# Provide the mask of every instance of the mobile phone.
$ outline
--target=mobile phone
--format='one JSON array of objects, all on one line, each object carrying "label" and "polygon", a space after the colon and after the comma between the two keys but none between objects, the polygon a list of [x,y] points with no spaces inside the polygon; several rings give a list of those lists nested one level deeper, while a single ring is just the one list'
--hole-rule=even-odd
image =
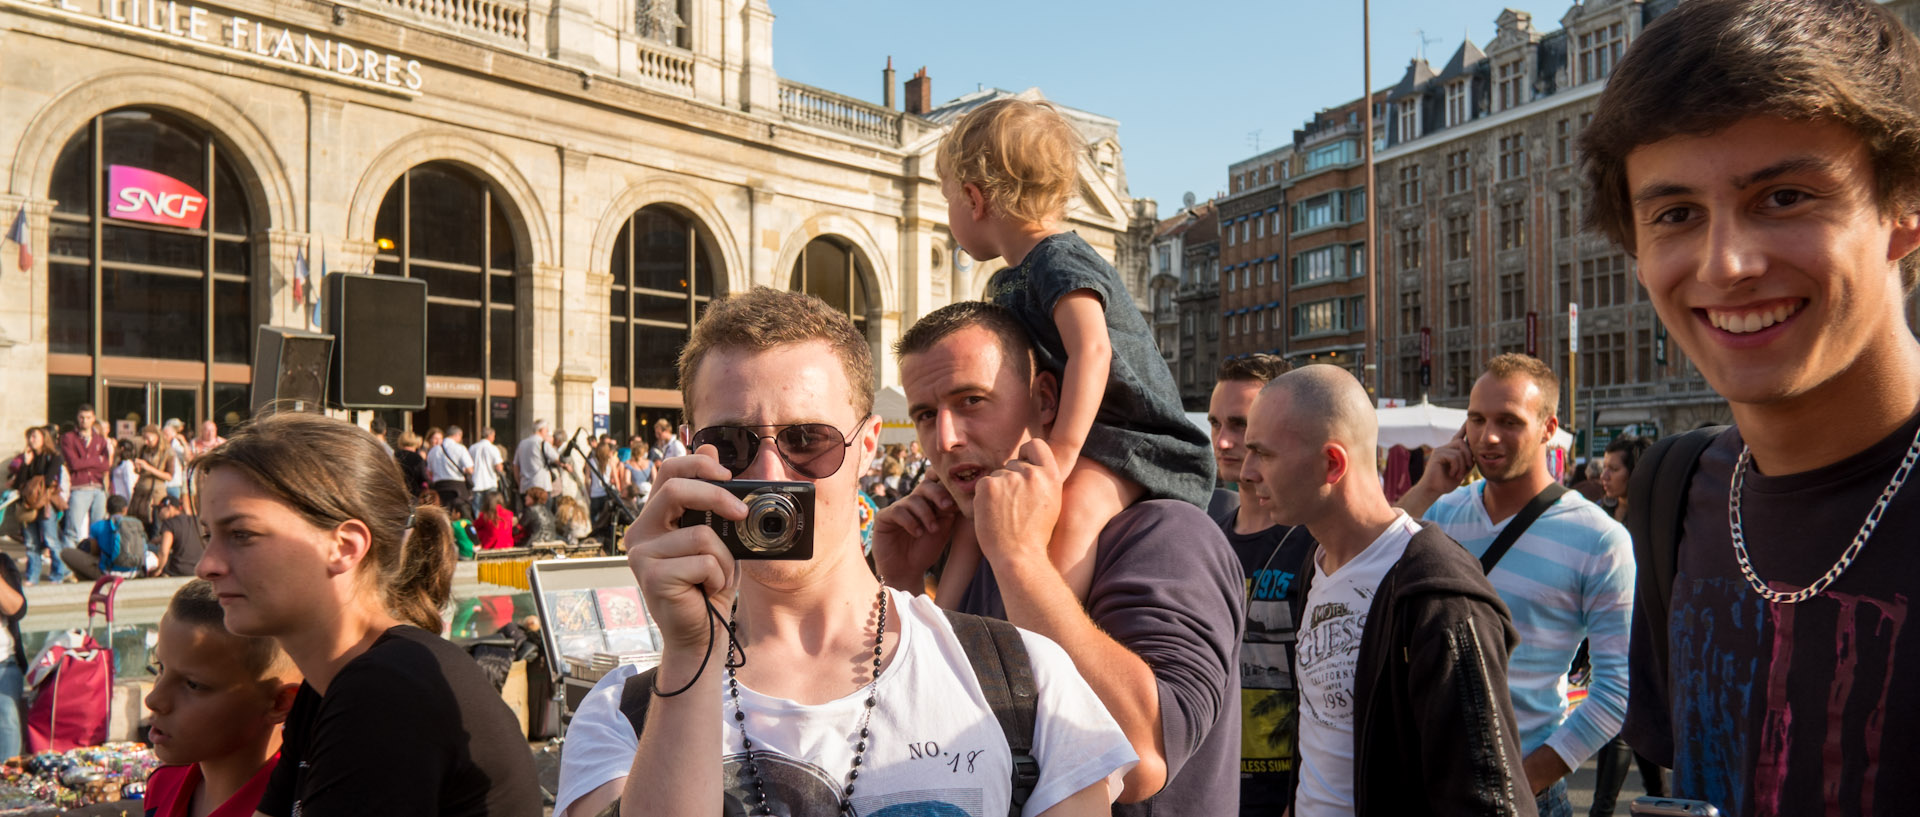
[{"label": "mobile phone", "polygon": [[1643,796],[1634,800],[1630,805],[1630,815],[1645,815],[1649,817],[1719,817],[1721,813],[1715,806],[1704,801],[1664,797]]}]

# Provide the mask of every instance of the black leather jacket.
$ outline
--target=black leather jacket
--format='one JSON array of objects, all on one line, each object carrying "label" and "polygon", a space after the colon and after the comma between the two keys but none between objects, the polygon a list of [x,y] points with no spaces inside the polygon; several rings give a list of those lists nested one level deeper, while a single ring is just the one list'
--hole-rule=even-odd
[{"label": "black leather jacket", "polygon": [[[1509,611],[1482,573],[1479,561],[1432,523],[1423,523],[1399,561],[1386,573],[1372,601],[1357,660],[1354,787],[1356,815],[1536,815],[1536,805],[1523,770],[1518,731],[1507,683],[1507,659],[1518,642]],[[1295,620],[1301,620],[1307,592],[1296,595]],[[1314,570],[1303,570],[1309,589]]]}]

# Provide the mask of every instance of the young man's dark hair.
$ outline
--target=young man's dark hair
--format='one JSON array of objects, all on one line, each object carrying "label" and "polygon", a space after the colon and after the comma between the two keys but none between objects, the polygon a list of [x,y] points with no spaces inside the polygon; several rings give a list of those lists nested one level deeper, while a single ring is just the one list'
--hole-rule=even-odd
[{"label": "young man's dark hair", "polygon": [[1670,335],[1731,410],[1734,426],[1677,436],[1651,447],[1634,469],[1626,499],[1638,567],[1626,737],[1641,754],[1674,769],[1673,795],[1712,802],[1726,815],[1904,814],[1920,801],[1920,712],[1904,692],[1920,684],[1920,627],[1906,626],[1920,583],[1920,487],[1906,484],[1920,453],[1920,347],[1905,314],[1920,268],[1920,42],[1872,0],[1687,0],[1653,22],[1621,59],[1582,138],[1593,223],[1637,258],[1637,277]]},{"label": "young man's dark hair", "polygon": [[[1884,214],[1910,212],[1920,200],[1920,44],[1883,5],[1864,0],[1688,0],[1649,26],[1617,66],[1592,120],[1579,139],[1589,194],[1588,223],[1631,252],[1634,246],[1633,195],[1627,187],[1626,157],[1635,149],[1673,136],[1710,134],[1749,116],[1765,116],[1796,120],[1832,120],[1847,126],[1867,145],[1875,177],[1878,202]],[[1910,294],[1920,279],[1920,255],[1902,261],[1903,285]]]},{"label": "young man's dark hair", "polygon": [[1240,357],[1233,357],[1222,361],[1215,382],[1248,381],[1264,384],[1289,371],[1292,367],[1282,356],[1256,353]]}]

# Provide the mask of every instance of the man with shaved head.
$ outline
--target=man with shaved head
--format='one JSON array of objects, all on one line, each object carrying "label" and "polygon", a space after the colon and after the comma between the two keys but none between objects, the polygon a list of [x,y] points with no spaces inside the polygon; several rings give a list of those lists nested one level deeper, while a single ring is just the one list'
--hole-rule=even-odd
[{"label": "man with shaved head", "polygon": [[1299,817],[1444,814],[1531,815],[1538,813],[1523,770],[1506,676],[1506,659],[1518,640],[1506,608],[1471,555],[1432,524],[1422,526],[1388,503],[1374,467],[1378,423],[1367,394],[1350,372],[1330,365],[1312,365],[1278,376],[1262,390],[1249,411],[1242,482],[1268,509],[1276,524],[1304,525],[1319,543],[1295,619],[1300,625],[1294,668],[1300,701],[1300,765],[1292,812]]}]

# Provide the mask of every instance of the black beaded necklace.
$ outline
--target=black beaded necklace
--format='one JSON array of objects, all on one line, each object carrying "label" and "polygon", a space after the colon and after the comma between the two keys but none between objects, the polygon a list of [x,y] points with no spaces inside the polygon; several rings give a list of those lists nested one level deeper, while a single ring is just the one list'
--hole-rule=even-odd
[{"label": "black beaded necklace", "polygon": [[[877,622],[872,673],[865,700],[852,765],[847,775],[841,805],[841,814],[853,814],[851,799],[870,739],[870,720],[877,703],[877,685],[881,672],[888,601],[887,589],[882,579],[876,600]],[[753,744],[747,731],[737,678],[737,666],[730,661],[726,669],[729,692],[735,710],[734,719],[742,737],[742,748],[746,756],[741,768],[752,790],[749,794],[748,814],[771,815],[763,780],[758,773]],[[729,621],[729,653],[736,649],[734,623]]]}]

